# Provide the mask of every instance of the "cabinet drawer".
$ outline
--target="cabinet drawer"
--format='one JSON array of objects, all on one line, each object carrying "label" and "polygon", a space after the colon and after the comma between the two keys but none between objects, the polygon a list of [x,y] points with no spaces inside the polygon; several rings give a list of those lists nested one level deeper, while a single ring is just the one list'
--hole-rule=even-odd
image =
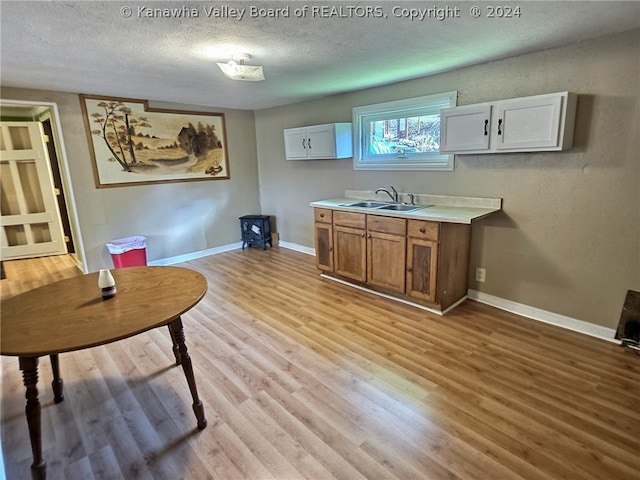
[{"label": "cabinet drawer", "polygon": [[385,216],[369,215],[367,217],[367,230],[372,231],[406,236],[406,219],[386,217]]},{"label": "cabinet drawer", "polygon": [[322,223],[332,223],[332,215],[333,211],[329,209],[318,208],[314,208],[314,218],[315,222]]},{"label": "cabinet drawer", "polygon": [[365,213],[358,213],[339,211],[333,211],[333,222],[335,225],[339,225],[351,227],[356,228],[365,228]]},{"label": "cabinet drawer", "polygon": [[435,222],[428,221],[414,220],[408,220],[408,234],[410,237],[421,238],[437,241],[439,238],[439,223]]}]

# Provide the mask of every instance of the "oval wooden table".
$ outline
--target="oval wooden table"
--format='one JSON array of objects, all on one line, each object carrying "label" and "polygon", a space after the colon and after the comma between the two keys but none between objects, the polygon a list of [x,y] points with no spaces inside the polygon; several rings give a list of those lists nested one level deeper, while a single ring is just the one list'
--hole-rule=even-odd
[{"label": "oval wooden table", "polygon": [[193,408],[199,429],[204,429],[207,423],[202,403],[198,396],[191,360],[186,347],[181,315],[198,303],[206,293],[207,283],[203,275],[192,270],[176,267],[132,267],[112,270],[117,290],[115,297],[103,301],[98,284],[98,272],[63,280],[43,286],[8,299],[2,302],[0,322],[0,354],[19,357],[19,364],[26,390],[26,413],[33,454],[32,478],[46,479],[46,463],[42,456],[41,437],[41,415],[37,389],[39,356],[50,355],[53,372],[54,403],[63,401],[63,384],[59,372],[58,354],[102,345],[136,335],[157,327],[168,325],[171,335],[176,363],[182,365],[193,400]]}]

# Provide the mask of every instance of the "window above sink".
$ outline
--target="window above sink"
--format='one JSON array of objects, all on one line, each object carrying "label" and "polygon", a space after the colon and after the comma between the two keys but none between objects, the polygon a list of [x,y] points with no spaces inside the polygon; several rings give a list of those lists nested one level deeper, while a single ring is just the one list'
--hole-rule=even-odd
[{"label": "window above sink", "polygon": [[453,155],[440,154],[440,109],[454,107],[457,102],[457,91],[353,108],[353,116],[354,149],[353,154],[355,170],[453,170]]}]

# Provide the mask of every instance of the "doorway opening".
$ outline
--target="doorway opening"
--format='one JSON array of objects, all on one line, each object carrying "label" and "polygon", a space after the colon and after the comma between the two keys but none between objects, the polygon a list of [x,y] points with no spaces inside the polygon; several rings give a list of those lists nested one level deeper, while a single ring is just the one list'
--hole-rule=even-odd
[{"label": "doorway opening", "polygon": [[1,100],[0,102],[0,119],[4,122],[39,122],[48,141],[45,144],[49,159],[52,182],[50,187],[55,195],[64,234],[64,241],[68,252],[82,271],[84,271],[84,254],[72,187],[59,119],[56,103],[23,101],[17,100]]}]

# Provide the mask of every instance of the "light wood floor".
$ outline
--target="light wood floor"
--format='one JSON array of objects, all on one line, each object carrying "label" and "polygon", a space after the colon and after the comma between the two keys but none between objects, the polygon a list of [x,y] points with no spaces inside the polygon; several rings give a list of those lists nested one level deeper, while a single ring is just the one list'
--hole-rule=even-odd
[{"label": "light wood floor", "polygon": [[[640,479],[640,356],[611,343],[526,319],[469,300],[444,318],[320,278],[309,255],[276,248],[238,250],[182,264],[206,274],[210,290],[201,303],[182,317],[200,393],[210,425],[197,432],[183,371],[173,366],[171,343],[165,328],[102,347],[60,355],[61,370],[65,383],[65,402],[53,405],[49,359],[42,358],[39,388],[43,409],[43,445],[50,479],[346,479],[470,479],[623,480]],[[16,358],[2,360],[2,445],[8,480],[28,478],[31,455],[24,411],[24,392]],[[8,279],[1,282],[3,295],[77,273],[67,261],[7,262]]]}]

